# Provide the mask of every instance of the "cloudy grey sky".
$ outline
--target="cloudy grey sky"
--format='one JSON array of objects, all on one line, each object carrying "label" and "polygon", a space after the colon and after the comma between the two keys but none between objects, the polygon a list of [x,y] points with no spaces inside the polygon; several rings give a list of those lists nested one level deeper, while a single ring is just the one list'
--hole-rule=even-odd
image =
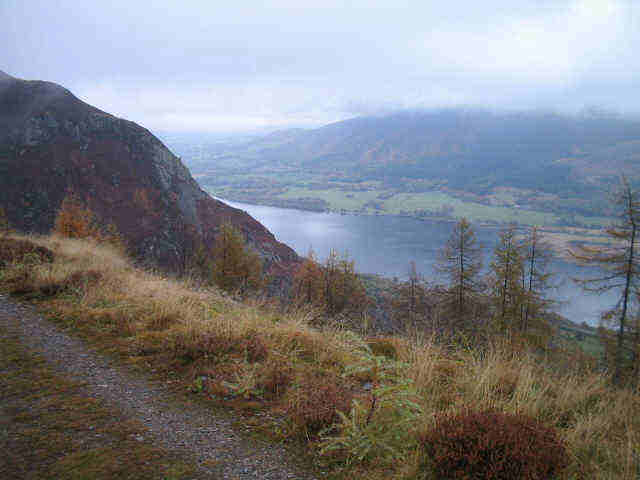
[{"label": "cloudy grey sky", "polygon": [[318,125],[365,113],[401,108],[456,106],[577,111],[590,105],[633,115],[640,113],[640,0],[206,0],[55,0],[0,0],[0,70],[25,79],[45,79],[60,83],[91,104],[156,130],[229,132],[274,127]]}]

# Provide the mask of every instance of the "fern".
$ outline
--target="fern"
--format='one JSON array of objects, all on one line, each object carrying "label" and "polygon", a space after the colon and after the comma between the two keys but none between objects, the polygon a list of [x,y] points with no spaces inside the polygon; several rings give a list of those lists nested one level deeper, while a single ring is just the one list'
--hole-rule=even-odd
[{"label": "fern", "polygon": [[376,462],[391,463],[403,459],[409,445],[414,442],[413,427],[422,412],[421,407],[412,400],[417,396],[412,381],[404,378],[403,374],[407,366],[403,363],[380,356],[373,355],[370,349],[366,348],[359,351],[361,361],[345,370],[345,376],[359,376],[365,374],[373,380],[368,398],[353,401],[349,415],[338,412],[341,421],[320,433],[323,440],[320,451],[322,455],[336,454],[344,458],[347,464]]}]

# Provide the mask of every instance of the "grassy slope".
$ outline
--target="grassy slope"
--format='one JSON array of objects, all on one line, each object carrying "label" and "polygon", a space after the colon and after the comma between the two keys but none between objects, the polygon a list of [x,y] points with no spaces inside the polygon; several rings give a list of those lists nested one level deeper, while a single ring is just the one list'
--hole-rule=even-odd
[{"label": "grassy slope", "polygon": [[[53,250],[57,257],[52,265],[13,266],[3,272],[0,281],[7,290],[20,290],[35,298],[47,314],[128,361],[175,378],[178,384],[199,392],[213,405],[237,408],[246,413],[246,421],[258,431],[282,439],[296,439],[318,452],[317,425],[325,426],[338,419],[331,409],[354,397],[367,406],[372,400],[366,384],[410,380],[409,393],[422,412],[407,426],[394,423],[391,411],[398,402],[393,398],[372,412],[372,425],[381,427],[373,433],[362,422],[352,433],[363,442],[377,439],[363,464],[343,451],[321,461],[332,462],[334,470],[339,473],[347,460],[353,461],[347,472],[357,478],[415,478],[423,455],[416,441],[416,432],[430,428],[436,414],[470,407],[475,409],[494,408],[502,411],[523,413],[557,429],[567,444],[571,458],[569,477],[637,479],[640,442],[640,396],[627,390],[611,390],[606,377],[588,368],[589,361],[576,352],[566,352],[546,359],[498,346],[481,356],[470,350],[444,350],[431,342],[393,338],[367,340],[337,326],[311,327],[303,311],[284,315],[266,305],[238,304],[213,291],[133,269],[117,252],[87,242],[48,237],[33,240]],[[393,455],[382,455],[385,442],[394,443],[394,429],[403,434]],[[367,342],[373,351],[395,356],[401,363],[368,353]]]}]

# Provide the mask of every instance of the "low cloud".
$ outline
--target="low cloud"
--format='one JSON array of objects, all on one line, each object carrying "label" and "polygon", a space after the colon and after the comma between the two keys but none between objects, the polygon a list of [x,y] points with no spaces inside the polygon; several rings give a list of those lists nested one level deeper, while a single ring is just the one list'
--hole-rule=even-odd
[{"label": "low cloud", "polygon": [[159,130],[228,131],[287,126],[314,126],[356,115],[397,109],[463,105],[511,109],[541,108],[574,112],[591,104],[625,113],[640,113],[640,100],[632,81],[640,69],[634,47],[640,43],[640,6],[634,9],[633,0],[463,1],[453,3],[414,1],[304,1],[175,2],[154,0],[142,3],[120,0],[104,2],[5,0],[0,6],[4,27],[0,34],[0,44],[4,47],[0,68],[16,76],[52,80],[67,86],[84,100],[103,109]]}]

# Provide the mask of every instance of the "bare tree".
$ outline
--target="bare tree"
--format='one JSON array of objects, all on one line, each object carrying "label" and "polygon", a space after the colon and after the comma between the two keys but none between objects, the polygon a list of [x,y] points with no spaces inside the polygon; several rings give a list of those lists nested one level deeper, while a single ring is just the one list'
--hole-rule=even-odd
[{"label": "bare tree", "polygon": [[552,287],[551,282],[552,274],[547,270],[552,255],[550,247],[544,242],[537,226],[533,226],[529,231],[523,242],[524,265],[522,271],[522,288],[524,292],[524,301],[521,307],[521,319],[520,330],[524,333],[532,327],[532,323],[539,323],[543,312],[549,309],[553,302],[546,297],[547,291]]},{"label": "bare tree", "polygon": [[629,181],[623,176],[618,190],[614,196],[614,201],[619,210],[618,221],[605,230],[613,241],[608,247],[590,246],[582,246],[570,252],[573,257],[584,264],[599,266],[603,271],[602,275],[592,278],[580,280],[576,280],[586,291],[600,293],[611,291],[620,291],[619,301],[602,317],[610,319],[617,328],[616,350],[614,354],[615,369],[614,374],[614,382],[618,384],[622,383],[625,358],[625,345],[629,312],[636,298],[634,293],[638,291],[638,282],[640,271],[638,259],[638,249],[640,218],[640,205],[637,191],[633,189]]},{"label": "bare tree", "polygon": [[406,333],[421,330],[427,327],[427,320],[430,316],[431,305],[427,302],[427,287],[423,279],[417,270],[415,262],[411,261],[409,265],[407,282],[396,283],[393,290],[393,297],[391,303],[393,311],[394,324],[402,328]]}]

